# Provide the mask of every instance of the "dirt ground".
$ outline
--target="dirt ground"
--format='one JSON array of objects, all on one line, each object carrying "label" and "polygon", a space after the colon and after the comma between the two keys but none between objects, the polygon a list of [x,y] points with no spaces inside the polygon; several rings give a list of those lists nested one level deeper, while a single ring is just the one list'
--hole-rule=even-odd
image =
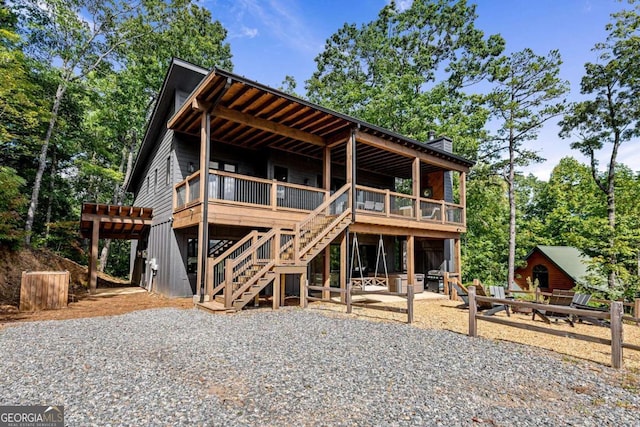
[{"label": "dirt ground", "polygon": [[156,294],[151,294],[141,288],[113,288],[111,289],[98,289],[98,294],[94,296],[86,295],[80,296],[78,301],[69,303],[68,307],[64,309],[39,311],[32,313],[19,312],[15,306],[0,306],[0,329],[8,324],[23,321],[60,320],[79,318],[117,315],[139,310],[168,307],[187,308],[193,308],[192,298],[169,298]]},{"label": "dirt ground", "polygon": [[[44,320],[60,320],[76,318],[117,315],[138,310],[167,307],[193,308],[192,298],[168,298],[155,294],[151,294],[140,288],[118,288],[116,289],[99,289],[99,294],[95,296],[86,296],[78,301],[70,303],[67,309],[41,311],[33,313],[19,313],[15,307],[7,306],[0,306],[0,329],[16,322]],[[577,363],[588,361],[609,367],[611,355],[609,346],[539,333],[482,321],[478,322],[478,335],[483,338],[494,340],[508,341],[554,351],[562,355],[565,360]],[[416,300],[414,306],[414,327],[429,329],[442,329],[464,334],[468,333],[468,310],[458,308],[459,302],[444,300]],[[402,314],[357,307],[353,307],[353,314],[347,316],[344,306],[319,302],[310,304],[310,308],[324,311],[330,315],[355,317],[374,321],[406,322],[406,315]],[[609,328],[576,323],[575,328],[561,321],[547,326],[553,329],[605,338],[610,338]],[[624,362],[634,387],[640,391],[640,352],[624,348]],[[633,324],[624,324],[624,342],[640,345],[640,327]],[[524,324],[528,323],[544,327],[544,322],[539,320],[531,321],[531,315],[512,314],[510,319]],[[270,310],[270,302],[262,301],[260,310]],[[287,305],[297,305],[297,299],[287,299]],[[406,307],[406,303],[384,303],[398,307]],[[588,364],[590,369],[599,370],[598,365]],[[500,312],[496,316],[506,318],[505,312]]]}]

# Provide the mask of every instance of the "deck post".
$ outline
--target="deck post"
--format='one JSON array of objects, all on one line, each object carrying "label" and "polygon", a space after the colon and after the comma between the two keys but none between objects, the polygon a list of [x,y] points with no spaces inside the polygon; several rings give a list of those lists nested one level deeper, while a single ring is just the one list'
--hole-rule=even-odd
[{"label": "deck post", "polygon": [[463,208],[462,213],[462,217],[461,219],[464,226],[468,225],[467,224],[466,217],[466,173],[461,171],[459,177],[460,181],[459,184],[460,184],[459,188],[460,198],[459,200],[460,204]]},{"label": "deck post", "polygon": [[415,284],[415,239],[413,235],[409,235],[407,238],[406,252],[407,251],[406,257],[407,263],[407,284]]},{"label": "deck post", "polygon": [[232,285],[233,281],[233,273],[232,260],[228,259],[225,262],[225,279],[224,294],[225,308],[232,308],[232,299],[233,289]]},{"label": "deck post", "polygon": [[[346,291],[347,287],[346,283],[347,281],[347,262],[348,258],[347,243],[347,233],[346,231],[342,233],[340,244],[340,271],[339,275],[340,287],[341,290]],[[340,298],[341,303],[346,303],[346,294],[341,291]]]},{"label": "deck post", "polygon": [[346,284],[346,292],[345,296],[346,302],[346,313],[348,314],[352,313],[352,305],[351,284],[351,280],[349,279]]},{"label": "deck post", "polygon": [[286,275],[284,274],[280,274],[280,282],[279,280],[280,286],[280,306],[285,306],[286,290]]},{"label": "deck post", "polygon": [[272,285],[272,308],[273,310],[277,310],[279,308],[280,304],[280,274],[276,274]]},{"label": "deck post", "polygon": [[308,291],[306,282],[307,278],[306,277],[306,273],[301,273],[300,276],[300,307],[303,308],[307,308],[307,291]]},{"label": "deck post", "polygon": [[611,363],[613,368],[620,369],[623,365],[623,351],[622,347],[623,339],[623,328],[622,324],[623,308],[622,302],[616,301],[611,303],[610,311],[611,333]]},{"label": "deck post", "polygon": [[634,308],[633,315],[636,319],[636,325],[640,325],[640,298],[636,298],[634,301]]},{"label": "deck post", "polygon": [[420,178],[420,157],[415,157],[412,164],[412,191],[414,199],[415,205],[414,209],[415,213],[415,220],[420,221],[421,220],[420,201],[420,185],[421,187]]},{"label": "deck post", "polygon": [[449,272],[445,271],[444,273],[443,271],[443,290],[444,294],[448,296],[450,300],[455,300],[457,295],[454,295],[451,291],[449,285]]},{"label": "deck post", "polygon": [[472,337],[477,337],[477,321],[476,317],[477,309],[476,298],[476,290],[475,286],[471,286],[468,288],[469,308],[469,331],[468,335]]},{"label": "deck post", "polygon": [[[331,286],[330,258],[330,244],[324,249],[323,266],[323,287],[327,288]],[[327,290],[322,290],[322,300],[331,300],[331,293]]]},{"label": "deck post", "polygon": [[412,322],[413,324],[414,312],[413,308],[414,304],[414,285],[412,284],[408,284],[407,287],[407,323],[411,324]]},{"label": "deck post", "polygon": [[[100,221],[96,219],[92,221],[91,247],[91,251],[89,263],[89,294],[96,294],[97,282],[97,267],[98,249],[99,239]],[[148,289],[151,289],[150,284],[147,284]]]}]

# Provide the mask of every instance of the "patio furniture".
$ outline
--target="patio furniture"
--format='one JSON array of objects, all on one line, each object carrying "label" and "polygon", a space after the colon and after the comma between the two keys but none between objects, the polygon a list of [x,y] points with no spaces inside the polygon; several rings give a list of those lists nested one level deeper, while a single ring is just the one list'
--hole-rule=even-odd
[{"label": "patio furniture", "polygon": [[[588,310],[596,312],[605,312],[609,310],[591,306],[587,305],[591,298],[591,295],[587,294],[576,293],[573,298],[571,306],[583,310]],[[604,327],[609,326],[609,322],[603,319],[599,319],[594,317],[588,316],[573,316],[575,321],[576,320],[580,323],[586,322],[590,324]]]},{"label": "patio furniture", "polygon": [[552,306],[572,307],[571,306],[575,292],[571,291],[554,289],[549,300],[550,309],[533,309],[532,320],[535,320],[536,314],[544,321],[549,324],[551,323],[551,317],[557,322],[560,319],[566,321],[574,328],[574,323],[572,318],[569,314],[554,312]]}]

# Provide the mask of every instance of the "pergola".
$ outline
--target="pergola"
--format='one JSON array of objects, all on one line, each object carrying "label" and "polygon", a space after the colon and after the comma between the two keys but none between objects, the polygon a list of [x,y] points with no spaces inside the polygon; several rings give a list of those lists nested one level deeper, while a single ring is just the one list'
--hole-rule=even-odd
[{"label": "pergola", "polygon": [[91,252],[89,262],[89,293],[95,293],[97,284],[97,271],[98,243],[100,238],[107,239],[114,239],[137,240],[142,237],[147,228],[151,226],[153,212],[151,208],[90,203],[83,203],[81,217],[80,229],[82,237],[90,239]]}]

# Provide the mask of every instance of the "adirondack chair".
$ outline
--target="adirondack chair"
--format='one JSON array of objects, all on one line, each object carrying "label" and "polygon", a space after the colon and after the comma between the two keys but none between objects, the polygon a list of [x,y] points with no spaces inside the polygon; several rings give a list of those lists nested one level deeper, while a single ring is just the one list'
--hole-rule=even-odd
[{"label": "adirondack chair", "polygon": [[[587,294],[576,293],[573,298],[571,305],[572,307],[584,310],[599,311],[606,311],[608,310],[590,306],[588,304],[591,298],[591,295]],[[581,323],[585,322],[591,324],[601,326],[607,326],[610,324],[605,320],[596,318],[589,316],[574,316],[574,320],[576,320]]]},{"label": "adirondack chair", "polygon": [[469,304],[469,300],[468,293],[467,289],[460,283],[456,281],[451,282],[451,283],[453,287],[456,291],[457,295],[462,299],[464,304],[462,306],[463,308],[467,308]]},{"label": "adirondack chair", "polygon": [[[487,310],[482,314],[486,316],[491,316],[503,310],[505,311],[508,317],[510,317],[510,313],[509,306],[505,304],[496,304],[488,302],[478,302],[478,311],[482,311]],[[504,287],[494,286],[493,288],[500,288],[494,291],[498,294],[491,295],[496,298],[505,299]],[[476,287],[476,295],[481,296],[488,296],[485,291],[483,286],[479,283]]]},{"label": "adirondack chair", "polygon": [[[574,323],[572,318],[569,314],[554,312],[551,307],[548,309],[533,309],[532,320],[535,320],[536,314],[544,321],[549,324],[551,323],[551,317],[556,321],[560,319],[566,321],[574,328]],[[560,306],[571,307],[575,293],[573,291],[561,290],[553,290],[551,297],[550,295],[549,304],[551,306]]]}]

